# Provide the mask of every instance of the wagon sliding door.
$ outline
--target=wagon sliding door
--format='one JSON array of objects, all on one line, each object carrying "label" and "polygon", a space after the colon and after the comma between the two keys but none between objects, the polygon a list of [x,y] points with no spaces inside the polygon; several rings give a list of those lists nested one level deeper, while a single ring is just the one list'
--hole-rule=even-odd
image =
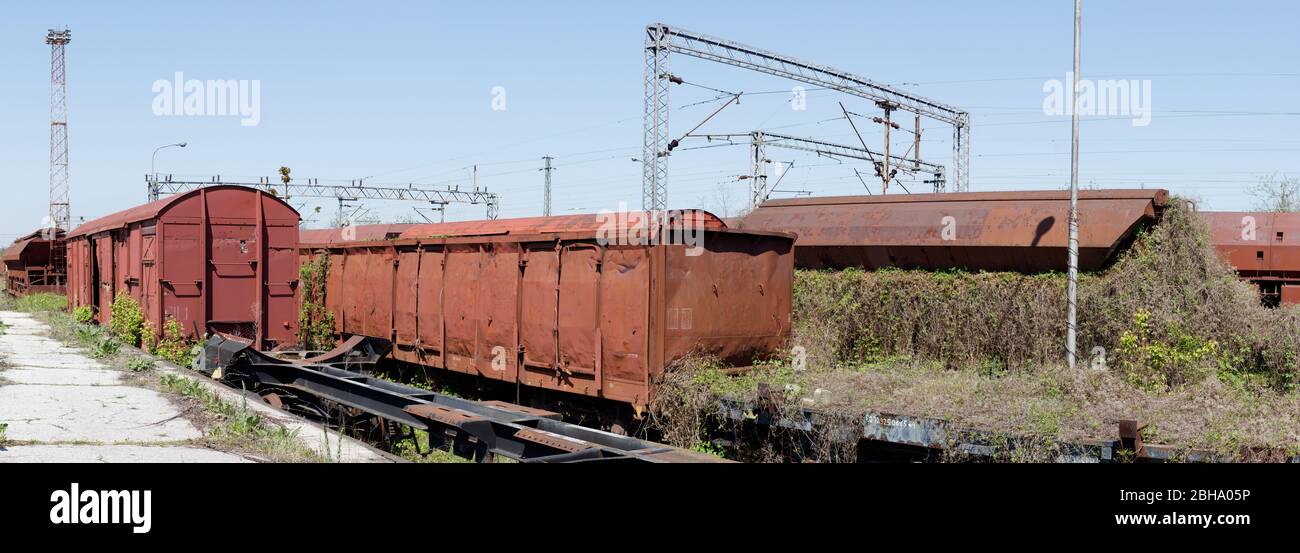
[{"label": "wagon sliding door", "polygon": [[342,334],[369,336],[389,340],[393,340],[393,288],[395,252],[391,248],[377,246],[345,249],[340,283],[345,305],[352,307],[342,311]]},{"label": "wagon sliding door", "polygon": [[156,221],[148,223],[141,227],[141,263],[142,267],[141,308],[147,321],[158,321],[160,317],[160,306],[158,296],[157,239],[157,228]]},{"label": "wagon sliding door", "polygon": [[518,376],[517,357],[518,348],[517,337],[519,273],[520,252],[517,245],[506,243],[488,243],[469,245],[447,245],[444,302],[446,362],[449,369],[514,383]]},{"label": "wagon sliding door", "polygon": [[86,237],[89,246],[90,274],[88,281],[89,303],[97,309],[96,319],[102,324],[110,323],[111,304],[113,299],[112,280],[112,255],[111,238],[106,234]]},{"label": "wagon sliding door", "polygon": [[[175,319],[186,327],[182,330],[191,338],[203,336],[207,329],[202,327],[205,313],[204,298],[202,290],[207,256],[203,252],[202,226],[198,221],[180,220],[171,222],[160,222],[163,262],[160,270],[161,302],[163,310],[163,325],[168,318]],[[163,329],[159,327],[160,336]]]},{"label": "wagon sliding door", "polygon": [[518,379],[518,337],[520,269],[520,246],[516,243],[498,243],[490,242],[484,245],[481,255],[481,270],[482,290],[478,323],[479,349],[478,373],[486,377],[514,382]]},{"label": "wagon sliding door", "polygon": [[600,277],[601,249],[594,244],[570,243],[557,250],[554,245],[537,245],[526,252],[523,278],[521,337],[524,353],[524,370],[520,380],[526,385],[596,396],[600,394]]},{"label": "wagon sliding door", "polygon": [[445,310],[443,301],[444,289],[444,262],[446,258],[443,250],[422,249],[419,254],[419,269],[417,301],[418,316],[416,322],[420,357],[436,354],[440,359],[438,366],[447,367],[444,339],[445,332],[444,323]]}]

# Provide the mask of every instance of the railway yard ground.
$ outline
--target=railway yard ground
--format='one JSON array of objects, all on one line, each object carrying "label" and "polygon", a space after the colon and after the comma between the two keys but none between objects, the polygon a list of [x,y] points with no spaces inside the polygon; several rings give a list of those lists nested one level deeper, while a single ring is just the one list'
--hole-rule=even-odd
[{"label": "railway yard ground", "polygon": [[[670,377],[653,408],[668,443],[686,445],[737,432],[742,422],[705,415],[723,399],[793,420],[813,411],[824,421],[812,439],[769,435],[761,447],[727,453],[749,460],[790,459],[791,442],[801,442],[797,455],[819,460],[843,460],[856,454],[853,442],[886,430],[866,427],[883,417],[914,417],[949,433],[925,445],[952,452],[958,442],[977,434],[994,459],[1009,461],[1059,461],[1070,445],[1117,439],[1121,421],[1137,421],[1143,442],[1158,445],[1174,460],[1273,461],[1294,459],[1300,450],[1300,394],[1296,390],[1297,354],[1300,349],[1300,310],[1292,306],[1262,308],[1255,291],[1213,253],[1205,225],[1185,203],[1177,202],[1114,265],[1082,279],[1080,297],[1081,367],[1070,371],[1058,358],[1064,330],[1056,321],[1064,310],[1064,275],[924,271],[800,270],[795,276],[793,344],[803,355],[771,360],[740,376],[708,358],[691,359]],[[964,460],[968,456],[944,454],[943,460]]]},{"label": "railway yard ground", "polygon": [[65,304],[59,296],[44,294],[15,299],[4,297],[0,312],[0,462],[391,462],[399,459],[264,404],[255,396],[246,399],[240,392],[118,342],[97,329],[76,322],[62,310]]},{"label": "railway yard ground", "polygon": [[[1124,460],[1129,455],[1163,460],[1264,461],[1295,460],[1300,453],[1300,395],[1297,391],[1300,308],[1260,306],[1258,293],[1212,250],[1205,223],[1186,202],[1174,201],[1159,224],[1143,230],[1113,264],[1081,278],[1079,327],[1083,366],[1070,370],[1059,361],[1063,275],[935,270],[798,269],[794,275],[790,355],[759,359],[743,371],[701,354],[680,359],[661,379],[640,437],[737,461],[844,461],[898,458],[892,446],[905,446],[907,460],[996,461]],[[173,364],[123,344],[114,325],[79,324],[60,295],[36,294],[15,299],[5,296],[0,314],[0,423],[7,424],[0,460],[385,462],[389,461],[454,462],[464,459],[429,446],[428,434],[417,430],[395,442],[367,444],[330,427],[296,417],[186,367],[198,350],[170,352]],[[427,372],[381,371],[374,377],[478,400],[509,399],[484,396],[464,378],[442,379]]]}]

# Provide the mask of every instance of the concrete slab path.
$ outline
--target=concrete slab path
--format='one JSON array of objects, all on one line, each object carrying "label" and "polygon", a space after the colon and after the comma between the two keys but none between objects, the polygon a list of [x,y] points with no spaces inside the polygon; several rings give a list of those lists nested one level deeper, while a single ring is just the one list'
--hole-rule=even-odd
[{"label": "concrete slab path", "polygon": [[67,347],[48,336],[49,327],[25,312],[0,311],[0,320],[5,326],[0,342],[0,423],[7,423],[7,440],[24,443],[0,449],[0,462],[239,462],[248,460],[236,455],[180,443],[203,436],[201,431],[185,418],[176,406],[157,391],[125,385],[122,372],[103,365],[74,348]]},{"label": "concrete slab path", "polygon": [[[178,406],[157,391],[131,384],[126,372],[91,359],[82,349],[69,347],[50,337],[48,325],[23,312],[0,311],[4,330],[0,337],[0,423],[7,423],[6,439],[19,444],[0,447],[0,462],[251,462],[243,456],[192,445],[191,441],[202,437],[202,431],[186,418]],[[211,380],[166,366],[158,367],[159,375],[168,372],[195,379],[227,402],[243,402],[266,418],[298,432],[299,440],[307,447],[344,462],[390,462],[395,459],[353,439],[326,432],[318,425],[277,410],[257,400],[247,401],[237,392]]]}]

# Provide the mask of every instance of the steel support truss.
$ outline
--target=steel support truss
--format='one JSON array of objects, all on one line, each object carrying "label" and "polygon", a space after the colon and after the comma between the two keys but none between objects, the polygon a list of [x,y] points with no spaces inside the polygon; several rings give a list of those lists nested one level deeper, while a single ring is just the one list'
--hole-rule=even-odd
[{"label": "steel support truss", "polygon": [[950,182],[956,192],[968,191],[969,184],[970,113],[952,106],[901,90],[831,67],[813,63],[732,41],[657,23],[646,27],[643,173],[643,209],[666,209],[666,167],[668,118],[669,54],[677,53],[790,79],[889,105],[894,108],[923,116],[953,126],[953,168]]},{"label": "steel support truss", "polygon": [[[829,157],[853,159],[878,163],[884,158],[884,154],[860,147],[837,144],[816,139],[797,137],[775,133],[756,131],[751,134],[751,207],[756,207],[768,198],[772,191],[769,186],[766,166],[770,161],[766,155],[766,148],[780,148],[810,152]],[[935,185],[936,190],[943,187],[945,166],[890,154],[889,159],[897,167],[928,173],[934,176],[933,180],[925,181]]]},{"label": "steel support truss", "polygon": [[407,187],[385,187],[365,185],[358,181],[345,185],[320,184],[318,179],[309,179],[288,184],[275,183],[264,177],[255,182],[245,182],[224,180],[220,177],[214,177],[209,181],[174,180],[170,174],[156,178],[146,175],[150,202],[167,195],[182,193],[204,187],[222,185],[233,185],[254,188],[275,194],[286,200],[292,197],[327,198],[342,200],[379,200],[425,202],[440,206],[452,203],[486,205],[487,219],[496,219],[499,213],[499,196],[484,189],[463,190],[454,186],[411,185]]}]

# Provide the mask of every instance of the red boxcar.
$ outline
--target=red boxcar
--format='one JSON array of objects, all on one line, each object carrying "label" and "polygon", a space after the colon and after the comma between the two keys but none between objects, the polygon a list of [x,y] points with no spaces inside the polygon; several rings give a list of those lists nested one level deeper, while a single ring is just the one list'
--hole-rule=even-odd
[{"label": "red boxcar", "polygon": [[779,354],[789,333],[793,271],[792,235],[728,230],[720,220],[704,212],[684,212],[681,217],[696,224],[703,239],[700,250],[677,244],[620,245],[599,239],[602,222],[596,214],[411,226],[397,240],[340,244],[307,250],[331,252],[326,301],[341,335],[365,335],[392,340],[395,359],[527,386],[613,400],[639,408],[646,405],[655,378],[674,360],[693,351],[714,354],[738,364],[750,364],[755,356]]},{"label": "red boxcar", "polygon": [[3,259],[5,269],[6,291],[12,295],[19,296],[38,293],[49,293],[64,294],[66,290],[66,261],[65,232],[60,229],[43,229],[16,239],[13,244],[4,250]]},{"label": "red boxcar", "polygon": [[148,322],[160,331],[169,317],[180,323],[189,339],[197,338],[209,332],[222,332],[256,340],[264,348],[296,342],[295,292],[299,276],[297,251],[299,216],[295,210],[277,197],[255,189],[232,186],[213,186],[166,198],[84,223],[68,235],[69,307],[92,306],[100,323],[108,324],[113,299],[124,292],[139,301]]}]

